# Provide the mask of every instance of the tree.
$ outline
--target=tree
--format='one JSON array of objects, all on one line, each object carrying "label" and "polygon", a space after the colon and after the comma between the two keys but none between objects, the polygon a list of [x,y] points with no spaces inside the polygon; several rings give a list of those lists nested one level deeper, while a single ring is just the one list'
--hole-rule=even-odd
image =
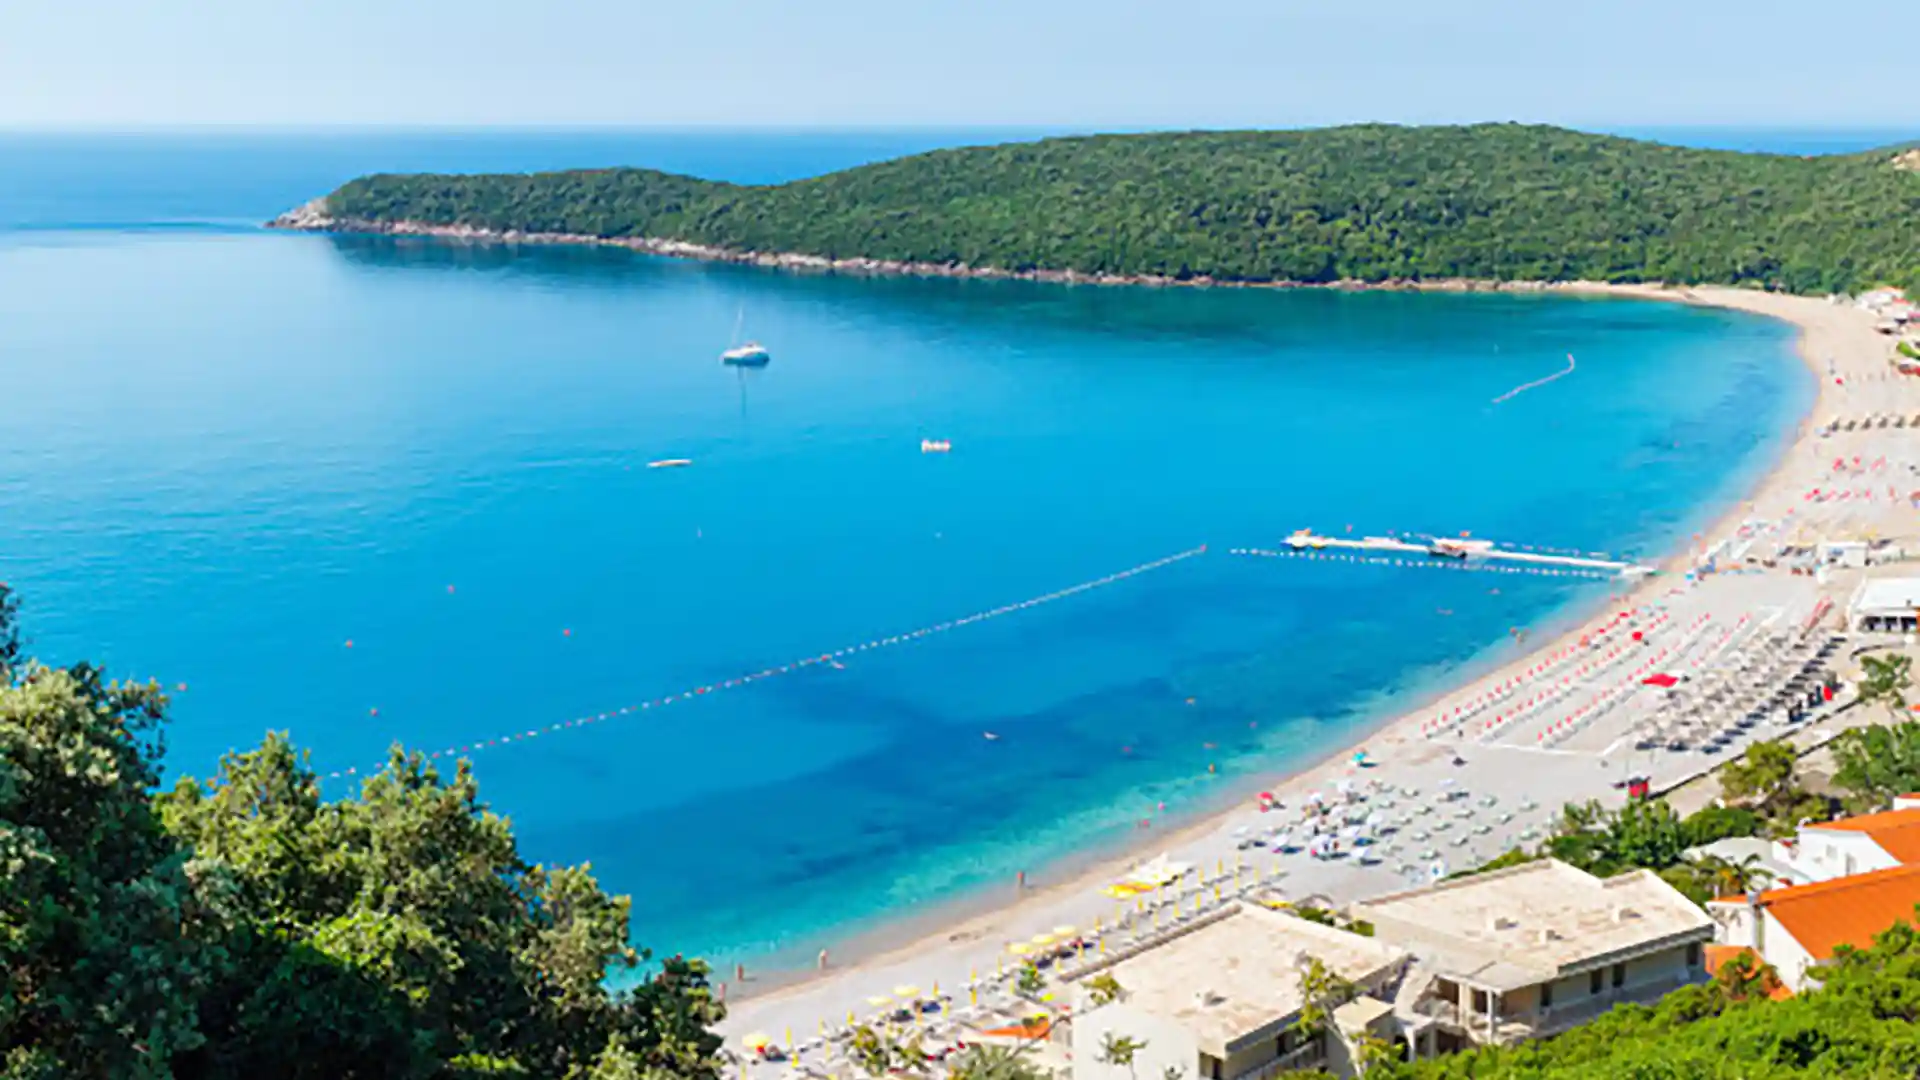
[{"label": "tree", "polygon": [[1021,966],[1016,976],[1015,992],[1030,997],[1038,996],[1045,989],[1046,981],[1036,964],[1028,963]]},{"label": "tree", "polygon": [[[56,671],[15,659],[0,690],[0,865],[7,872],[0,893],[0,1062],[25,1076],[40,1068],[75,1077],[167,1078],[172,1060],[198,1051],[207,1041],[198,1019],[210,986],[232,973],[225,943],[241,915],[220,868],[200,862],[162,828],[147,795],[158,779],[153,761],[163,700],[155,687],[105,684],[91,668]],[[11,604],[1,614],[11,638]]]},{"label": "tree", "polygon": [[1744,894],[1753,887],[1764,885],[1771,880],[1771,872],[1760,866],[1758,855],[1748,855],[1736,861],[1712,855],[1700,855],[1661,872],[1663,879],[1703,907],[1711,899]]},{"label": "tree", "polygon": [[1884,807],[1896,796],[1920,790],[1920,723],[1905,721],[1891,726],[1872,726],[1845,731],[1831,745],[1835,765],[1833,784],[1849,794],[1848,802],[1854,809],[1862,811]]},{"label": "tree", "polygon": [[1048,1074],[1018,1048],[995,1044],[974,1044],[950,1061],[949,1074],[952,1080],[1048,1080]]},{"label": "tree", "polygon": [[1596,802],[1566,805],[1563,809],[1561,826],[1546,842],[1547,854],[1602,877],[1637,868],[1664,869],[1677,863],[1689,844],[1679,817],[1664,800],[1635,800],[1614,811],[1606,811]]},{"label": "tree", "polygon": [[1738,1003],[1767,998],[1780,983],[1777,973],[1771,966],[1760,961],[1750,952],[1742,951],[1721,962],[1714,974],[1714,983],[1730,1002]]},{"label": "tree", "polygon": [[1110,971],[1103,971],[1086,980],[1085,985],[1090,999],[1095,1006],[1108,1005],[1124,996],[1124,989]]},{"label": "tree", "polygon": [[1911,687],[1911,659],[1905,655],[1894,654],[1885,656],[1863,655],[1861,659],[1863,675],[1856,692],[1862,704],[1881,704],[1895,721],[1907,718],[1907,695]]},{"label": "tree", "polygon": [[1341,976],[1319,957],[1309,956],[1303,959],[1298,975],[1302,1004],[1293,1026],[1295,1032],[1305,1038],[1319,1037],[1330,1028],[1334,1009],[1355,995],[1355,985]]},{"label": "tree", "polygon": [[1132,1073],[1137,1054],[1148,1046],[1147,1042],[1109,1031],[1103,1033],[1098,1059],[1104,1063],[1125,1068]]},{"label": "tree", "polygon": [[445,778],[418,755],[397,750],[355,798],[324,801],[305,757],[283,736],[272,734],[258,750],[228,756],[209,782],[186,780],[155,796],[165,700],[156,687],[113,684],[88,664],[58,671],[19,661],[0,688],[0,935],[0,1075],[12,1080],[41,1075],[79,1080],[313,1078],[615,1077],[638,1069],[651,1080],[717,1080],[720,1018],[703,963],[674,955],[628,993],[608,992],[607,974],[635,968],[648,957],[628,946],[628,903],[602,893],[586,868],[545,868],[524,863],[505,820],[488,811],[464,762]]},{"label": "tree", "polygon": [[11,684],[21,658],[22,643],[17,623],[18,609],[17,599],[7,584],[0,581],[0,684]]},{"label": "tree", "polygon": [[877,1077],[886,1075],[896,1058],[888,1040],[869,1025],[862,1024],[852,1030],[849,1040],[849,1049],[854,1063],[870,1075]]},{"label": "tree", "polygon": [[1798,758],[1793,748],[1783,741],[1760,741],[1750,745],[1744,754],[1722,766],[1721,785],[1725,799],[1747,804],[1770,823],[1770,830],[1776,834],[1792,832],[1802,816],[1819,816],[1823,807],[1800,787],[1797,774]]},{"label": "tree", "polygon": [[1691,846],[1702,846],[1726,838],[1756,836],[1760,830],[1761,820],[1755,813],[1744,808],[1719,805],[1708,805],[1688,816],[1682,821],[1682,829],[1687,843]]},{"label": "tree", "polygon": [[1391,1068],[1400,1061],[1400,1052],[1395,1044],[1368,1031],[1362,1031],[1352,1038],[1353,1058],[1357,1073],[1362,1076],[1376,1075]]}]

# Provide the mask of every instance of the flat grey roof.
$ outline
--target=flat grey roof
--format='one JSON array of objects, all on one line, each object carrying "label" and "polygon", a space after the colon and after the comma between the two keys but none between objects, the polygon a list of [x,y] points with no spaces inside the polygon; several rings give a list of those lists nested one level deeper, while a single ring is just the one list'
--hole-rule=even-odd
[{"label": "flat grey roof", "polygon": [[1111,972],[1124,991],[1126,1006],[1178,1023],[1192,1033],[1202,1048],[1221,1057],[1235,1041],[1254,1034],[1298,1013],[1302,1005],[1300,974],[1302,957],[1317,957],[1340,976],[1353,981],[1371,980],[1405,959],[1407,953],[1384,942],[1311,922],[1292,915],[1244,905],[1226,918],[1175,938],[1118,964]]},{"label": "flat grey roof", "polygon": [[1517,989],[1669,940],[1710,937],[1714,924],[1708,915],[1647,869],[1603,880],[1552,858],[1352,904],[1353,916],[1374,922],[1379,934],[1430,962],[1443,975],[1495,990]]}]

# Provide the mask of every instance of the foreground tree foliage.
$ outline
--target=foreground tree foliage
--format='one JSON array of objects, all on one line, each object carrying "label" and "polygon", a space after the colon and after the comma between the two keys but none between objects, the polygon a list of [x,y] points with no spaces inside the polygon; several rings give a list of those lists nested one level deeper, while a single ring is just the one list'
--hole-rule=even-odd
[{"label": "foreground tree foliage", "polygon": [[719,1006],[709,992],[704,963],[674,957],[631,993],[609,993],[604,977],[644,959],[627,945],[628,904],[603,893],[585,868],[546,869],[523,862],[506,822],[486,809],[464,763],[450,779],[398,750],[355,800],[322,801],[316,776],[282,735],[226,761],[207,783],[185,780],[156,797],[164,700],[156,687],[112,684],[88,666],[56,671],[21,659],[9,596],[0,585],[0,1044],[0,1078],[386,1078],[491,1077],[715,1080]]},{"label": "foreground tree foliage", "polygon": [[1332,282],[1447,278],[1751,284],[1803,293],[1851,291],[1882,282],[1920,287],[1920,254],[1910,240],[1920,215],[1920,173],[1894,168],[1892,151],[1814,158],[1689,149],[1541,126],[1489,124],[1466,127],[1359,126],[1319,130],[1098,136],[938,151],[775,186],[739,186],[635,168],[488,176],[378,175],[352,181],[326,199],[329,214],[366,223],[405,221],[491,230],[679,240],[730,249],[999,268],[1244,281]]}]

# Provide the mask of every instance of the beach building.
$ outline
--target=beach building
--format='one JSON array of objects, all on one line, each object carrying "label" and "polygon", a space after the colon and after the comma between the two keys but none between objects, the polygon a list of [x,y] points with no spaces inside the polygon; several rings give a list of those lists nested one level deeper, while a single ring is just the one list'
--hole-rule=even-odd
[{"label": "beach building", "polygon": [[1714,937],[1714,923],[1698,907],[1646,869],[1603,880],[1557,860],[1545,859],[1353,904],[1352,917],[1372,922],[1377,937],[1408,950],[1415,958],[1394,999],[1396,1016],[1419,1056],[1493,1043],[1503,1044],[1552,1035],[1587,1022],[1621,1002],[1651,1002],[1682,986],[1705,980],[1704,946]]},{"label": "beach building", "polygon": [[1920,629],[1920,578],[1903,577],[1865,580],[1857,587],[1848,604],[1847,619],[1849,628],[1858,632],[1882,632],[1905,633]]},{"label": "beach building", "polygon": [[[1291,1069],[1323,1068],[1338,1075],[1352,1075],[1350,1043],[1362,1029],[1393,1039],[1392,1007],[1381,997],[1408,966],[1405,952],[1384,942],[1312,922],[1287,913],[1242,904],[1224,916],[1122,959],[1107,969],[1122,990],[1116,1001],[1097,1004],[1084,978],[1077,979],[1071,1035],[1074,1080],[1136,1080],[1177,1074],[1190,1080],[1261,1080]],[[1305,1002],[1301,978],[1310,957],[1320,959],[1327,969],[1355,985],[1360,996],[1334,1009],[1334,1022],[1342,1035],[1306,1037],[1294,1030]],[[1130,1062],[1114,1062],[1106,1051],[1111,1039],[1131,1040],[1140,1046]]]},{"label": "beach building", "polygon": [[1775,842],[1770,861],[1786,865],[1788,873],[1780,884],[1820,882],[1912,864],[1920,864],[1920,794],[1896,798],[1893,809],[1883,812],[1800,826],[1794,840]]},{"label": "beach building", "polygon": [[1710,901],[1709,911],[1720,926],[1722,944],[1749,948],[1775,969],[1785,988],[1796,994],[1815,982],[1816,967],[1831,960],[1838,946],[1869,947],[1874,936],[1900,921],[1915,921],[1915,906],[1920,903],[1920,866],[1902,866]]}]

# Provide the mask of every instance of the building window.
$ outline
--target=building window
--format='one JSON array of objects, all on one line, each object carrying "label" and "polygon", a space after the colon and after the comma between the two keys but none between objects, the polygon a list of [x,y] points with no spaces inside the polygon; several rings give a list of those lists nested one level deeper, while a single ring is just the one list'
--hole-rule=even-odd
[{"label": "building window", "polygon": [[1701,945],[1697,942],[1689,944],[1687,950],[1687,963],[1689,967],[1696,968],[1700,966],[1702,961],[1702,954]]},{"label": "building window", "polygon": [[1601,992],[1603,984],[1603,972],[1599,969],[1594,969],[1590,974],[1590,993],[1598,995]]},{"label": "building window", "polygon": [[1617,963],[1612,966],[1611,973],[1611,986],[1616,989],[1622,988],[1624,982],[1626,970],[1624,963]]},{"label": "building window", "polygon": [[1553,990],[1553,984],[1550,982],[1541,984],[1539,994],[1540,1006],[1543,1008],[1548,1008],[1552,1006]]}]

